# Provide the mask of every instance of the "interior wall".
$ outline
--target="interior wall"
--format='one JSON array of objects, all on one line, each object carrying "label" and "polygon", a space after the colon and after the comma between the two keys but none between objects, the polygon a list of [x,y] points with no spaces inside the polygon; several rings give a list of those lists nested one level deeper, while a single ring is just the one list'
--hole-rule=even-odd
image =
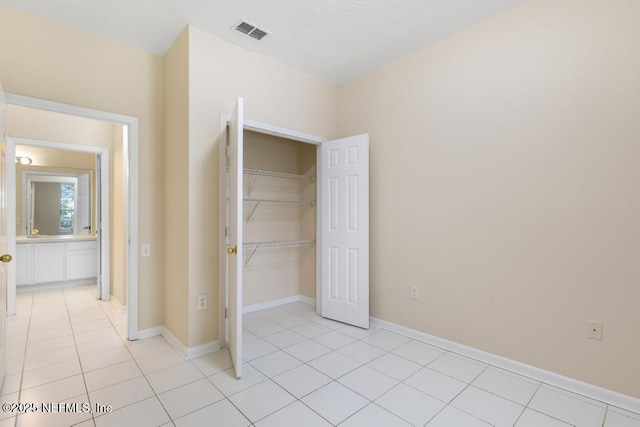
[{"label": "interior wall", "polygon": [[132,48],[4,6],[0,6],[0,76],[6,92],[127,115],[138,118],[139,172],[139,216],[138,233],[140,242],[149,243],[152,248],[152,257],[139,259],[139,302],[138,325],[141,330],[163,324],[164,291],[163,268],[164,264],[163,215],[164,130],[163,121],[164,74],[162,57]]},{"label": "interior wall", "polygon": [[183,344],[189,341],[189,313],[188,309],[189,279],[189,249],[188,239],[191,226],[188,215],[189,203],[189,52],[189,31],[185,29],[177,39],[164,57],[165,77],[165,132],[166,136],[164,177],[165,197],[165,223],[163,232],[165,236],[165,258],[172,261],[164,265],[165,287],[165,325]]},{"label": "interior wall", "polygon": [[[189,30],[189,224],[189,325],[189,346],[199,345],[218,339],[218,289],[217,266],[219,238],[217,229],[219,196],[217,185],[219,173],[218,166],[218,147],[220,135],[220,113],[231,114],[238,96],[244,97],[246,117],[255,120],[326,137],[334,136],[336,128],[336,87],[277,62],[232,44],[190,25]],[[208,294],[209,306],[207,310],[196,310],[197,297],[201,294]]]},{"label": "interior wall", "polygon": [[[640,397],[640,343],[636,329],[640,323],[640,271],[636,257],[640,250],[640,193],[637,188],[640,177],[640,72],[640,2],[629,0],[601,0],[529,1],[511,10],[338,87],[339,134],[371,133],[371,315],[633,396]],[[604,321],[604,340],[587,339],[587,320]],[[409,300],[410,285],[420,287],[420,299]]]},{"label": "interior wall", "polygon": [[127,229],[126,204],[126,193],[123,167],[125,163],[124,155],[123,134],[123,125],[112,124],[112,140],[109,163],[110,167],[109,179],[110,199],[110,220],[111,226],[109,230],[110,234],[110,294],[122,306],[127,306],[127,258],[127,247],[125,238]]}]

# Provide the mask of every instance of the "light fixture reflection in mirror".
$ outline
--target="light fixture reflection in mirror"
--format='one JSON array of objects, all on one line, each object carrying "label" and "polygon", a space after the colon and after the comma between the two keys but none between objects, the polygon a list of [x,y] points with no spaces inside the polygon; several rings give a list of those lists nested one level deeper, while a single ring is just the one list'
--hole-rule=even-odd
[{"label": "light fixture reflection in mirror", "polygon": [[28,157],[24,157],[16,156],[16,163],[19,164],[24,165],[28,165],[32,164],[32,159]]}]

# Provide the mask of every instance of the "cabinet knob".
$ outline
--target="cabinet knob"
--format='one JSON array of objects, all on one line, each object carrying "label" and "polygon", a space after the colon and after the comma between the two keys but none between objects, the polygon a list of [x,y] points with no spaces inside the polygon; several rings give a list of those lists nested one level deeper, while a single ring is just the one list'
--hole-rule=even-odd
[{"label": "cabinet knob", "polygon": [[227,249],[227,253],[228,255],[232,255],[237,253],[237,246],[233,246],[235,247],[228,247]]},{"label": "cabinet knob", "polygon": [[7,263],[8,263],[12,260],[12,256],[8,254],[3,254],[5,255],[0,256],[0,262]]}]

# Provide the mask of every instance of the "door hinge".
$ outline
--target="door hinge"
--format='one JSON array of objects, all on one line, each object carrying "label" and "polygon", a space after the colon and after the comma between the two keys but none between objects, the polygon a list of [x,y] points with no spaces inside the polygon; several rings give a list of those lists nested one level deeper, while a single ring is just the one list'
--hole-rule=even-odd
[{"label": "door hinge", "polygon": [[225,226],[225,237],[228,237],[228,228],[229,227]]},{"label": "door hinge", "polygon": [[224,318],[227,319],[228,319],[228,310],[226,307],[224,313]]}]

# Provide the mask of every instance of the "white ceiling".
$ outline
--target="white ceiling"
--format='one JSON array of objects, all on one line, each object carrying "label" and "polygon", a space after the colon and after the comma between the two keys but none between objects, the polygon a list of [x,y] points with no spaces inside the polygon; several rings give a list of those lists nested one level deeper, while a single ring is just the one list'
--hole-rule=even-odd
[{"label": "white ceiling", "polygon": [[[332,83],[341,83],[427,44],[435,41],[525,1],[520,0],[77,0],[0,0],[4,4],[132,46],[163,55],[188,23],[251,50],[257,52]],[[272,33],[260,42],[231,29],[241,17]]]}]

